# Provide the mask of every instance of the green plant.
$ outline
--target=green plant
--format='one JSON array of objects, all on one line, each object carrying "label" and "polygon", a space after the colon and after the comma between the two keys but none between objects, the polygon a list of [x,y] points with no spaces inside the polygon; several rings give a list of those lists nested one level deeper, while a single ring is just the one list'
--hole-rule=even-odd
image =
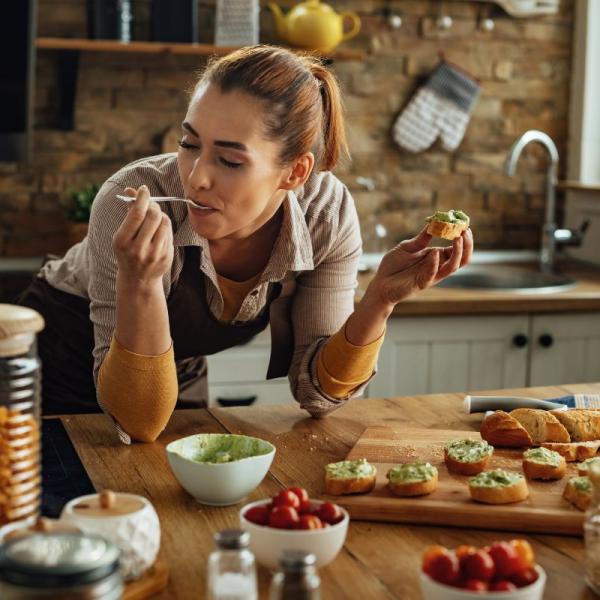
[{"label": "green plant", "polygon": [[81,223],[88,223],[90,216],[91,207],[99,189],[98,184],[92,183],[79,190],[69,190],[68,194],[69,200],[69,204],[67,207],[67,219],[72,222]]}]

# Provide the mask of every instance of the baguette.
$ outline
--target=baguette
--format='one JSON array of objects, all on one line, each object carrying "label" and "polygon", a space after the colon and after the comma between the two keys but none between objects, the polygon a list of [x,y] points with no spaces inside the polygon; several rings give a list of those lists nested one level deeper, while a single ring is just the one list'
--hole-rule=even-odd
[{"label": "baguette", "polygon": [[494,446],[513,447],[532,447],[532,441],[531,437],[525,428],[519,422],[519,421],[506,412],[498,410],[483,420],[480,429],[480,433],[482,438]]},{"label": "baguette", "polygon": [[578,473],[581,476],[589,476],[589,471],[590,465],[593,463],[600,462],[600,457],[593,457],[585,460],[577,465]]},{"label": "baguette", "polygon": [[445,463],[449,471],[454,473],[466,475],[474,475],[479,473],[485,469],[493,452],[493,447],[483,440],[459,439],[449,441],[445,446],[444,451],[444,457]]},{"label": "baguette", "polygon": [[408,463],[394,467],[388,471],[387,475],[388,481],[388,487],[393,494],[402,497],[409,497],[426,495],[432,493],[437,488],[438,478],[438,473],[437,468],[428,463],[418,463]]},{"label": "baguette", "polygon": [[326,465],[325,470],[325,494],[338,495],[368,493],[374,488],[376,480],[376,468],[370,464],[364,459],[342,461]]},{"label": "baguette", "polygon": [[476,476],[469,479],[469,491],[472,499],[479,502],[490,504],[504,504],[518,502],[526,499],[529,494],[527,484],[525,479],[521,474],[500,469],[485,471]]},{"label": "baguette", "polygon": [[442,211],[437,211],[431,216],[426,219],[428,223],[427,230],[427,234],[449,240],[452,240],[459,237],[470,225],[470,218],[462,211],[453,209],[446,212]]},{"label": "baguette", "polygon": [[556,452],[545,448],[534,448],[524,452],[522,465],[524,473],[528,479],[556,480],[562,478],[566,472],[566,463],[565,458]]},{"label": "baguette", "polygon": [[567,462],[583,461],[584,460],[595,456],[600,446],[600,441],[590,441],[586,442],[559,443],[543,442],[541,446],[557,452],[563,456]]},{"label": "baguette", "polygon": [[592,496],[592,484],[588,477],[582,476],[577,477],[573,477],[568,480],[563,492],[563,498],[582,511],[586,511],[591,502]]},{"label": "baguette", "polygon": [[568,431],[554,415],[545,410],[526,408],[518,408],[508,413],[513,417],[527,430],[534,444],[539,444],[543,442],[554,442],[567,443],[571,441]]},{"label": "baguette", "polygon": [[568,410],[556,410],[550,411],[564,426],[568,432],[572,442],[576,442],[591,441],[600,439],[600,411],[596,410],[582,409],[572,409]]}]

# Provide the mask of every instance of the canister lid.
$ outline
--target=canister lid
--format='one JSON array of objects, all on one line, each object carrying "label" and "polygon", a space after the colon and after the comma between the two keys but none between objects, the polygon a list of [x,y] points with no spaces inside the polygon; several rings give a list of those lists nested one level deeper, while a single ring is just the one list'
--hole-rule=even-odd
[{"label": "canister lid", "polygon": [[95,583],[114,574],[119,569],[119,550],[115,545],[99,536],[76,533],[55,532],[57,533],[35,534],[10,540],[0,547],[0,579],[14,585],[35,588],[56,588]]},{"label": "canister lid", "polygon": [[14,356],[28,352],[33,340],[33,335],[44,328],[44,320],[40,314],[34,310],[29,308],[10,304],[0,304],[0,356]]}]

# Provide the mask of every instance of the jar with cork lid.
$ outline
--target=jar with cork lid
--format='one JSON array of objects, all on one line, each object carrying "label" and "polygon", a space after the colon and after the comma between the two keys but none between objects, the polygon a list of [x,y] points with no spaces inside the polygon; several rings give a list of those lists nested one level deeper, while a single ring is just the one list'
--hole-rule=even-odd
[{"label": "jar with cork lid", "polygon": [[41,364],[37,356],[36,334],[44,328],[44,321],[40,314],[29,308],[0,303],[0,525],[28,519],[35,519],[39,514],[41,495],[40,426],[41,399],[40,394]]}]

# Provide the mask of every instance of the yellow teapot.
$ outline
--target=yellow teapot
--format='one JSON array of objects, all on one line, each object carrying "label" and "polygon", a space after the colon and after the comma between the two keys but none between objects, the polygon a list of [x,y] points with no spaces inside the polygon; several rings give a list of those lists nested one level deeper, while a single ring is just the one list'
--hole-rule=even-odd
[{"label": "yellow teapot", "polygon": [[[331,6],[322,3],[318,0],[307,0],[296,5],[285,15],[277,4],[271,2],[269,6],[275,15],[276,30],[279,37],[291,46],[298,47],[326,54],[334,50],[340,43],[353,37],[359,32],[361,24],[360,19],[354,12],[348,12],[336,13]],[[344,22],[347,18],[353,22],[349,31],[344,32]]]}]

